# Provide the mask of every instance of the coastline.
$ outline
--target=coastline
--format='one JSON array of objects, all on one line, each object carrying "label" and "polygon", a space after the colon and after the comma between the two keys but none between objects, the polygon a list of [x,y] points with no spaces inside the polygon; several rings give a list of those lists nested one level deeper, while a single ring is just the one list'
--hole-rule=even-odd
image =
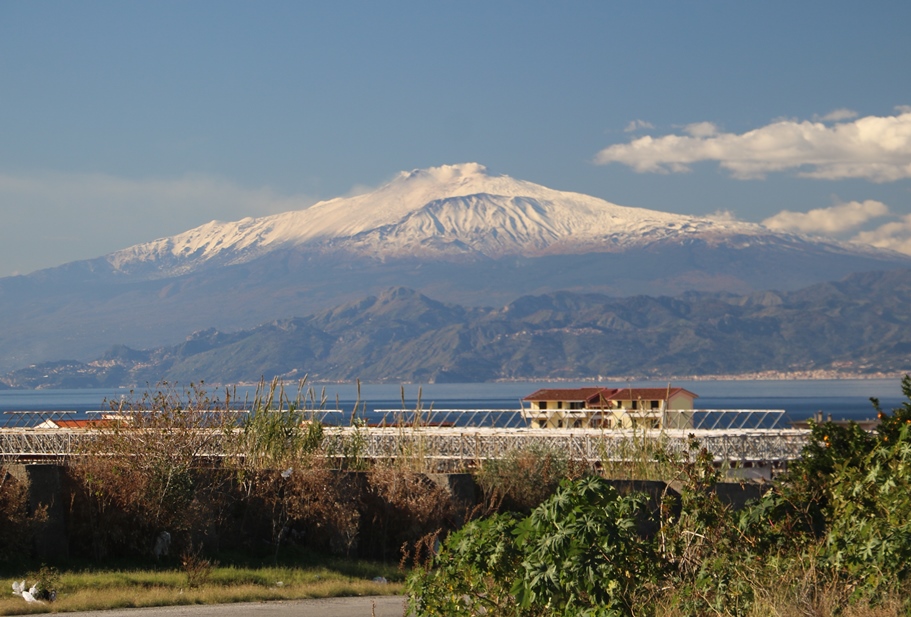
[{"label": "coastline", "polygon": [[888,372],[853,372],[825,369],[817,370],[791,371],[765,371],[736,374],[682,375],[663,376],[647,375],[632,375],[616,376],[602,375],[591,377],[552,377],[499,379],[488,383],[515,383],[538,382],[567,383],[588,382],[669,382],[686,381],[690,382],[707,381],[793,381],[856,380],[900,380],[907,375],[911,374],[911,370]]}]

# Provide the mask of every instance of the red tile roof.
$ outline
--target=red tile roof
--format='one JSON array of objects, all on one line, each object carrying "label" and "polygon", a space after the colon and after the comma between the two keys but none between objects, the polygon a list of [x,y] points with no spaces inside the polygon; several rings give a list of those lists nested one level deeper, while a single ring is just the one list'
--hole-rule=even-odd
[{"label": "red tile roof", "polygon": [[666,400],[680,393],[684,393],[694,398],[699,396],[682,388],[617,388],[595,387],[584,387],[582,388],[552,389],[541,389],[522,399],[528,401],[584,401],[588,402],[597,401],[600,396],[606,400]]},{"label": "red tile roof", "polygon": [[51,422],[61,429],[78,429],[99,428],[113,426],[117,421],[105,418],[106,419],[60,419],[52,420]]},{"label": "red tile roof", "polygon": [[561,389],[541,389],[526,397],[522,400],[533,401],[584,401],[596,396],[600,393],[610,393],[612,389],[597,387],[585,387],[581,388]]},{"label": "red tile roof", "polygon": [[699,396],[682,388],[621,388],[615,389],[609,398],[612,400],[666,400],[680,393],[684,393],[694,398]]}]

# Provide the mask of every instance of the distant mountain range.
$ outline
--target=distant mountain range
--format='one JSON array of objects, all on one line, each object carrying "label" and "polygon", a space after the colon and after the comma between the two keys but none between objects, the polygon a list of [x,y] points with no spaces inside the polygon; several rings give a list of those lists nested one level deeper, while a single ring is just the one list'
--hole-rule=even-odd
[{"label": "distant mountain range", "polygon": [[911,371],[911,270],[855,274],[840,282],[819,284],[791,292],[759,292],[742,295],[693,291],[676,297],[637,296],[619,299],[603,295],[565,292],[525,296],[499,308],[481,308],[442,303],[402,287],[305,317],[275,321],[249,330],[226,333],[212,329],[198,332],[179,344],[146,350],[117,346],[92,362],[50,362],[11,372],[1,379],[10,387],[104,387],[153,384],[163,378],[180,382],[239,383],[281,377],[291,380],[307,375],[316,381],[433,382],[472,382],[502,379],[581,379],[602,376],[658,377],[750,373],[769,371],[830,371],[855,374]]},{"label": "distant mountain range", "polygon": [[[263,323],[295,324],[294,316],[317,315],[348,302],[367,310],[361,298],[401,286],[448,304],[466,328],[481,307],[512,305],[526,296],[583,298],[584,294],[674,296],[690,291],[742,293],[771,289],[787,292],[857,272],[911,268],[911,256],[860,245],[774,232],[757,224],[684,216],[616,205],[593,197],[561,191],[491,173],[479,164],[464,164],[404,172],[372,193],[322,202],[304,210],[228,223],[214,222],[175,236],[131,247],[105,256],[0,280],[0,372],[66,357],[85,363],[119,344],[136,350],[185,345],[186,333],[203,330],[193,345],[238,334],[215,334],[254,328]],[[355,337],[353,332],[341,334],[313,322],[313,357],[340,336]],[[457,364],[426,364],[428,375],[493,373]],[[325,374],[354,375],[361,361],[347,360]],[[442,332],[430,344],[442,345]]]}]

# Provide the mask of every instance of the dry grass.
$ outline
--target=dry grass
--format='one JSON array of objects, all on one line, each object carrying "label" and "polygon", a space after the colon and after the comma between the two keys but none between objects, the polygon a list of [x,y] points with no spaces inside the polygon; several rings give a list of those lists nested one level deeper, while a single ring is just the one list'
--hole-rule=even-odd
[{"label": "dry grass", "polygon": [[[846,583],[829,580],[815,565],[813,557],[804,554],[803,558],[780,569],[771,568],[763,572],[741,572],[750,582],[755,600],[747,612],[731,612],[721,609],[713,615],[725,616],[742,615],[746,617],[908,617],[911,613],[907,604],[911,589],[908,584],[873,600],[857,599],[852,600],[852,587]],[[656,599],[654,617],[691,617],[692,613],[678,606],[679,597],[673,589],[667,589],[668,595]]]},{"label": "dry grass", "polygon": [[188,587],[186,574],[178,571],[82,572],[61,574],[61,585],[56,602],[45,604],[27,604],[22,598],[11,595],[0,595],[0,615],[12,615],[53,612],[65,612],[160,606],[243,602],[350,596],[391,595],[404,593],[401,583],[380,583],[343,575],[326,569],[265,568],[259,569],[231,568],[214,568],[207,583],[195,588]]},{"label": "dry grass", "polygon": [[[753,606],[746,617],[904,617],[909,615],[902,606],[901,598],[889,598],[878,605],[862,604],[851,605],[844,608],[837,608],[824,602],[814,606],[807,606],[804,602],[778,603],[768,604],[760,602]],[[672,608],[660,608],[655,612],[656,617],[692,617],[691,613]],[[731,615],[721,612],[716,615]]]},{"label": "dry grass", "polygon": [[909,615],[906,608],[907,600],[906,595],[902,593],[893,593],[875,603],[860,601],[852,604],[849,600],[849,593],[844,587],[830,583],[811,590],[803,590],[803,594],[792,589],[788,590],[784,585],[776,589],[764,589],[757,593],[757,599],[750,612],[750,617],[899,617]]}]

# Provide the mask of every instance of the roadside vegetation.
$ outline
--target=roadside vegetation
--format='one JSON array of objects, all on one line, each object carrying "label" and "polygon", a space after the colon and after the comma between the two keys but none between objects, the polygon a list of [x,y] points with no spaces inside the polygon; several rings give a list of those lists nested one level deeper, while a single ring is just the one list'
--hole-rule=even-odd
[{"label": "roadside vegetation", "polygon": [[[30,503],[27,479],[10,467],[0,468],[0,571],[9,590],[0,596],[0,614],[354,595],[384,595],[402,592],[401,547],[448,527],[452,503],[440,488],[413,471],[363,465],[357,443],[345,444],[344,451],[326,456],[322,428],[313,415],[325,402],[302,382],[293,399],[279,383],[263,384],[252,402],[253,414],[234,413],[230,392],[223,400],[214,400],[201,384],[182,389],[166,384],[112,405],[112,417],[95,423],[95,438],[61,470],[65,507],[65,547],[53,547],[59,556],[49,568],[34,557],[35,546],[53,536],[46,505]],[[9,592],[12,582],[23,581],[41,591],[44,604],[29,603]]]},{"label": "roadside vegetation", "polygon": [[[672,453],[659,441],[631,437],[624,463],[608,460],[590,467],[570,460],[565,452],[539,447],[518,451],[470,470],[478,494],[466,500],[436,482],[425,463],[433,457],[414,440],[391,460],[379,461],[365,457],[366,426],[352,413],[353,431],[333,436],[316,420],[326,398],[301,384],[292,398],[279,383],[263,384],[248,415],[235,414],[231,395],[215,401],[201,385],[180,390],[167,385],[117,404],[118,418],[97,425],[97,438],[67,465],[62,481],[66,498],[65,556],[46,567],[30,555],[50,531],[47,505],[32,503],[21,477],[0,469],[0,575],[35,586],[45,604],[27,603],[13,594],[0,595],[0,614],[407,592],[412,612],[419,616],[597,616],[674,617],[687,615],[878,616],[911,614],[911,377],[901,383],[908,402],[890,412],[877,409],[881,423],[874,433],[853,425],[815,424],[803,457],[752,503],[735,511],[716,490],[722,475],[708,452],[692,439],[688,452]],[[636,491],[645,480],[660,480],[661,493]]]},{"label": "roadside vegetation", "polygon": [[[407,584],[413,611],[422,616],[487,615],[525,617],[555,615],[676,617],[690,615],[887,616],[911,613],[911,380],[907,376],[901,384],[908,402],[888,414],[874,401],[881,424],[871,434],[854,425],[815,424],[803,457],[759,499],[738,512],[725,505],[714,490],[720,477],[708,454],[693,442],[689,459],[677,462],[679,496],[666,495],[658,509],[650,511],[644,493],[620,494],[608,480],[596,474],[562,481],[557,492],[527,514],[497,513],[472,521],[446,539],[439,551],[410,573]],[[656,462],[668,471],[667,458]]]}]

